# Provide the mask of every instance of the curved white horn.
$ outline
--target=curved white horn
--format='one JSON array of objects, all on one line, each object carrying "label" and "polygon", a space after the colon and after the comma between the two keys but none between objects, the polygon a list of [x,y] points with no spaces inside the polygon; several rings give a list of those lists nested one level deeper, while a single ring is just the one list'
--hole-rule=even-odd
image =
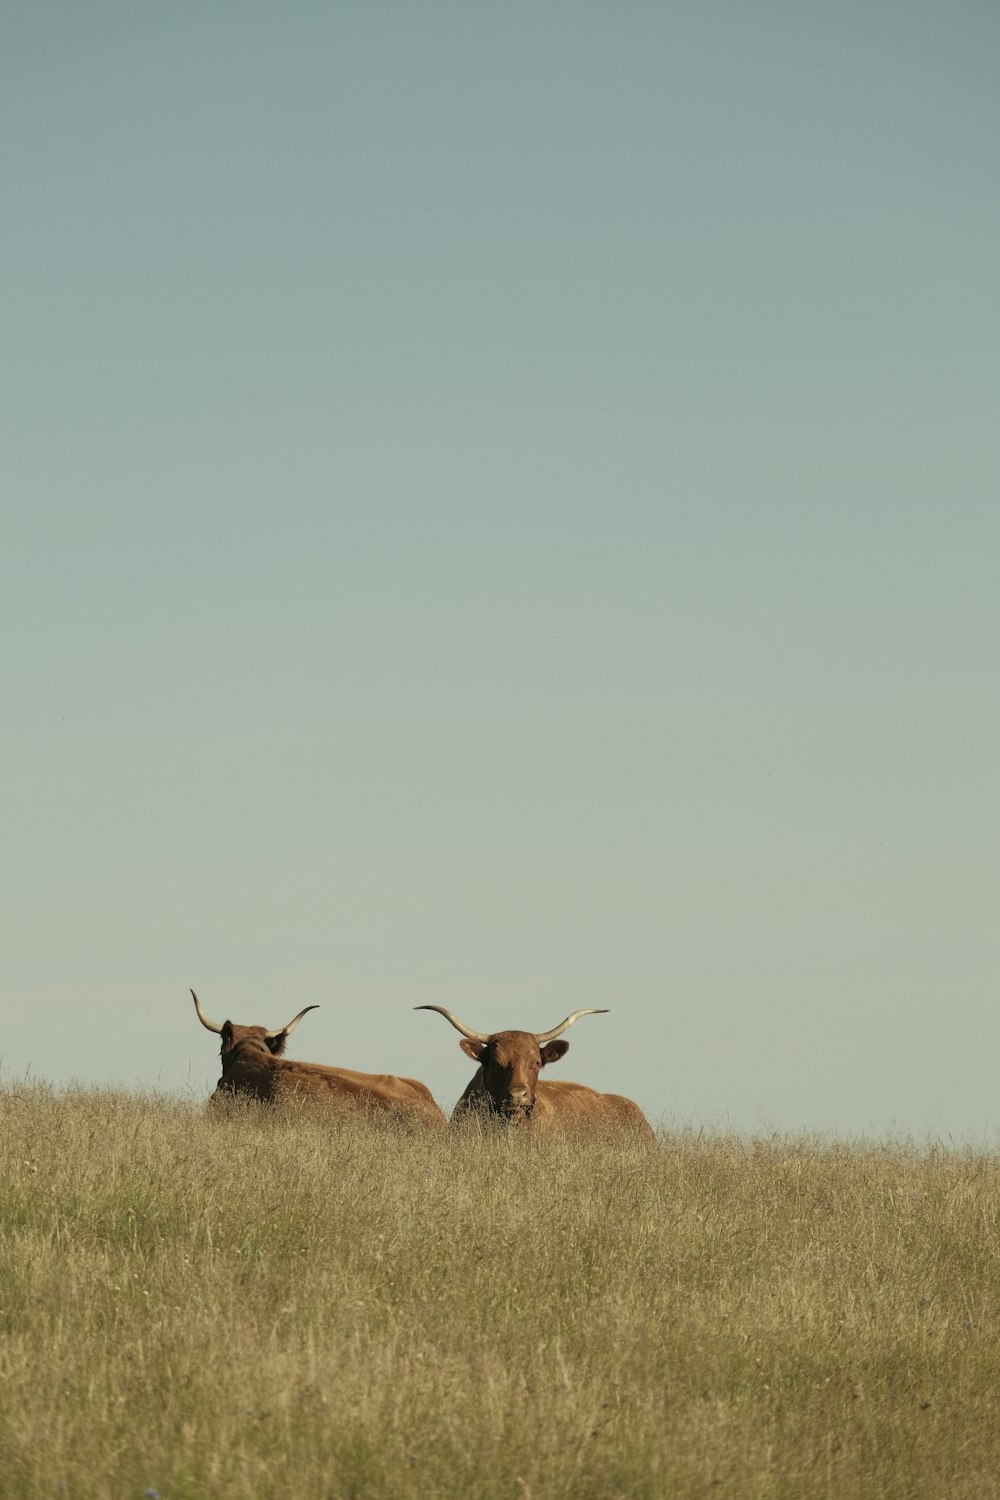
[{"label": "curved white horn", "polygon": [[536,1040],[540,1043],[555,1039],[563,1033],[571,1025],[582,1016],[589,1014],[608,1013],[607,1008],[588,1008],[575,1011],[557,1026],[546,1032],[535,1034]]},{"label": "curved white horn", "polygon": [[204,1013],[201,1007],[196,994],[192,988],[191,992],[198,1017],[204,1027],[214,1033],[219,1035],[222,1031],[222,1025],[209,1020]]},{"label": "curved white horn", "polygon": [[283,1034],[290,1034],[305,1014],[312,1009],[320,1008],[317,1003],[306,1007],[295,1016],[285,1027],[266,1032],[267,1039],[273,1039]]},{"label": "curved white horn", "polygon": [[422,1005],[413,1007],[415,1010],[422,1009],[434,1011],[445,1017],[455,1029],[468,1039],[481,1042],[488,1042],[491,1034],[485,1034],[468,1028],[449,1011],[443,1007],[435,1005]]}]

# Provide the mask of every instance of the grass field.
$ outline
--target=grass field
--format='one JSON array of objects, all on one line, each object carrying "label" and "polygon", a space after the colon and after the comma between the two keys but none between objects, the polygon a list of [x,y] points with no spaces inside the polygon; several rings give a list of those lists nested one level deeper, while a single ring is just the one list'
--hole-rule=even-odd
[{"label": "grass field", "polygon": [[248,1106],[218,1116],[176,1100],[9,1085],[0,1094],[0,1496],[252,1498],[612,1500],[616,1497],[962,1497],[1000,1494],[1000,1159],[990,1153],[665,1133],[655,1149],[603,1142],[545,1144],[474,1133],[425,1136]]}]

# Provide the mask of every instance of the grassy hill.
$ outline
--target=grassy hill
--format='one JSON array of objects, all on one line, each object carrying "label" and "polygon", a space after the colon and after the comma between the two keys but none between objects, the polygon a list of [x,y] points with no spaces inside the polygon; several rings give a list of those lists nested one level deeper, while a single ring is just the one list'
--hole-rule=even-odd
[{"label": "grassy hill", "polygon": [[1000,1160],[991,1153],[665,1134],[654,1150],[603,1142],[545,1144],[474,1133],[427,1136],[247,1106],[216,1115],[169,1099],[12,1086],[0,1091],[0,1496],[100,1500],[343,1497],[370,1500],[628,1500],[667,1497],[976,1497],[1000,1493]]}]

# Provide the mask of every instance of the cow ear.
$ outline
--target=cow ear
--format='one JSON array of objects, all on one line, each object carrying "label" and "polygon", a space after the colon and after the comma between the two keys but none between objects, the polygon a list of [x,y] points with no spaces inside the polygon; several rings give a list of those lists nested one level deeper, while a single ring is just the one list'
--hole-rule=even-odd
[{"label": "cow ear", "polygon": [[557,1039],[546,1043],[541,1049],[541,1055],[542,1065],[554,1062],[562,1058],[569,1049],[569,1042]]},{"label": "cow ear", "polygon": [[486,1049],[486,1044],[482,1042],[466,1038],[462,1038],[460,1042],[460,1048],[464,1053],[475,1061],[480,1062]]},{"label": "cow ear", "polygon": [[288,1037],[288,1032],[283,1030],[275,1036],[268,1036],[265,1038],[266,1044],[273,1055],[281,1056],[284,1052]]},{"label": "cow ear", "polygon": [[232,1047],[233,1033],[232,1023],[226,1019],[221,1029],[220,1038],[222,1051],[228,1050]]}]

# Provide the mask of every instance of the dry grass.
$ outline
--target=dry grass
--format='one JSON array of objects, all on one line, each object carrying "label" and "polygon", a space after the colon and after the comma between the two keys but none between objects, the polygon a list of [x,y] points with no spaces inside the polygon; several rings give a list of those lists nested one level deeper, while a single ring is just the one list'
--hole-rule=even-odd
[{"label": "dry grass", "polygon": [[617,1497],[960,1497],[994,1495],[1000,1483],[998,1161],[993,1155],[816,1142],[665,1136],[655,1150],[604,1143],[538,1145],[474,1133],[431,1137],[247,1106],[216,1116],[171,1100],[14,1087],[0,1092],[0,1496],[96,1498],[315,1497],[613,1500]]}]

